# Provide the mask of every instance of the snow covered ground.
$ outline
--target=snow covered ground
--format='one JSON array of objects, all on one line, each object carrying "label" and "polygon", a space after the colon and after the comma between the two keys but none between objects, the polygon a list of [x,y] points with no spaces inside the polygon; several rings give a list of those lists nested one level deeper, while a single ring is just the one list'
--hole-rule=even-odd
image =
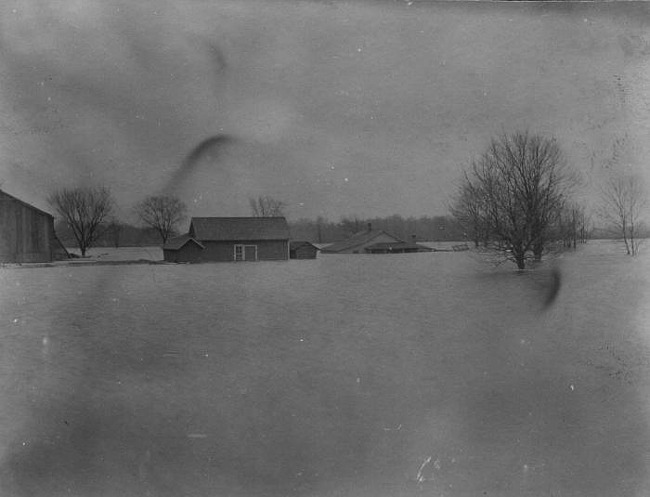
[{"label": "snow covered ground", "polygon": [[[318,260],[239,264],[7,267],[0,271],[0,494],[10,496],[396,496],[647,496],[650,492],[647,470],[650,453],[650,256],[647,251],[635,259],[624,256],[615,242],[592,242],[577,252],[520,275],[510,266],[491,267],[472,252],[361,256],[319,255]],[[551,267],[559,267],[562,283],[558,299],[547,309],[543,305],[553,281]],[[110,257],[146,258],[122,248]]]},{"label": "snow covered ground", "polygon": [[[160,246],[151,246],[149,247],[122,247],[118,248],[108,247],[92,247],[87,252],[87,258],[91,260],[106,261],[121,261],[146,260],[158,261],[163,260],[163,252]],[[79,249],[72,247],[66,247],[69,253],[80,255]]]}]

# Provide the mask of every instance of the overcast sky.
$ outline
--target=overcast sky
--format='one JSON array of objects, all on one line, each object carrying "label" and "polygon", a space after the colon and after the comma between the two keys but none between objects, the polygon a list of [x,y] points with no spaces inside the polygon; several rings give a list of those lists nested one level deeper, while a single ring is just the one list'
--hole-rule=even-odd
[{"label": "overcast sky", "polygon": [[592,199],[597,183],[611,169],[647,174],[650,162],[650,6],[637,3],[493,3],[246,1],[35,2],[23,0],[3,3],[0,12],[0,178],[6,191],[51,211],[45,197],[56,187],[98,184],[110,186],[126,219],[131,205],[147,195],[172,191],[189,204],[191,215],[249,215],[248,197],[268,194],[287,202],[289,218],[325,216],[335,221],[342,216],[442,215],[461,169],[485,149],[492,135],[524,129],[558,138],[570,164],[583,171],[586,195]]}]

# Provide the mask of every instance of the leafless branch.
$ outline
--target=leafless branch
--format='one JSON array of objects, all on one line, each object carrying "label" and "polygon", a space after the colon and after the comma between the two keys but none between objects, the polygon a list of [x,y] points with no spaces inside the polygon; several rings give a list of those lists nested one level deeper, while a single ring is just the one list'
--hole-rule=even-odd
[{"label": "leafless branch", "polygon": [[101,233],[101,228],[104,222],[111,213],[113,208],[113,201],[110,190],[105,187],[83,188],[64,188],[51,194],[48,200],[72,231],[82,256],[86,255],[87,249],[91,247]]},{"label": "leafless branch", "polygon": [[250,198],[249,202],[251,209],[251,214],[255,217],[280,217],[284,216],[285,203],[270,196],[260,196],[256,198]]},{"label": "leafless branch", "polygon": [[135,211],[142,223],[156,230],[162,239],[163,245],[175,232],[176,226],[185,218],[186,206],[181,200],[176,197],[170,196],[150,196],[135,206]]}]

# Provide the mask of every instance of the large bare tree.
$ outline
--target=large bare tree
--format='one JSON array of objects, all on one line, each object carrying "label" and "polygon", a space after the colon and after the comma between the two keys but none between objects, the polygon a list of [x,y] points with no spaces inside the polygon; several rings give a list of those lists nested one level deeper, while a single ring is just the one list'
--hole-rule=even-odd
[{"label": "large bare tree", "polygon": [[135,211],[141,221],[146,225],[154,229],[160,235],[163,245],[175,232],[176,226],[185,218],[186,210],[186,206],[179,198],[172,196],[149,196],[141,202],[136,205]]},{"label": "large bare tree", "polygon": [[612,176],[601,189],[602,204],[601,209],[601,214],[605,221],[614,226],[617,233],[623,240],[628,255],[637,255],[641,241],[639,234],[642,228],[642,214],[647,205],[647,195],[642,185],[640,178],[633,176]]},{"label": "large bare tree", "polygon": [[257,217],[283,217],[286,204],[281,201],[269,196],[260,196],[256,198],[250,198],[249,201],[252,216]]},{"label": "large bare tree", "polygon": [[465,173],[452,212],[457,219],[464,219],[475,225],[474,230],[482,235],[486,248],[498,251],[508,260],[514,261],[519,269],[524,269],[529,259],[540,260],[548,244],[552,226],[560,213],[576,181],[575,175],[570,172],[558,144],[555,140],[524,132],[501,136],[492,140],[488,148],[471,166]]},{"label": "large bare tree", "polygon": [[111,213],[114,204],[110,190],[105,187],[79,187],[75,188],[66,188],[56,191],[49,196],[48,201],[62,218],[71,230],[74,236],[82,256],[85,257],[87,251],[101,234],[103,225],[105,221]]}]

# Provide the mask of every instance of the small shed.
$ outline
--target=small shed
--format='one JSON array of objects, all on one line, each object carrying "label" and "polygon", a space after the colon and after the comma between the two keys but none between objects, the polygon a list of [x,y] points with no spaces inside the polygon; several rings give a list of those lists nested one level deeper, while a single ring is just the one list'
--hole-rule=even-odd
[{"label": "small shed", "polygon": [[200,258],[201,251],[205,249],[205,246],[187,234],[185,234],[168,240],[163,246],[163,255],[165,261],[178,263],[185,262],[192,262]]},{"label": "small shed", "polygon": [[290,241],[290,259],[317,259],[317,253],[320,249],[311,243],[307,241]]},{"label": "small shed", "polygon": [[1,190],[0,191],[0,263],[22,263],[47,262],[68,258],[68,253],[56,236],[54,228],[54,217],[50,214]]},{"label": "small shed", "polygon": [[169,240],[163,247],[164,259],[169,262],[252,261],[289,260],[289,229],[285,217],[195,217],[191,219],[188,233]]}]

